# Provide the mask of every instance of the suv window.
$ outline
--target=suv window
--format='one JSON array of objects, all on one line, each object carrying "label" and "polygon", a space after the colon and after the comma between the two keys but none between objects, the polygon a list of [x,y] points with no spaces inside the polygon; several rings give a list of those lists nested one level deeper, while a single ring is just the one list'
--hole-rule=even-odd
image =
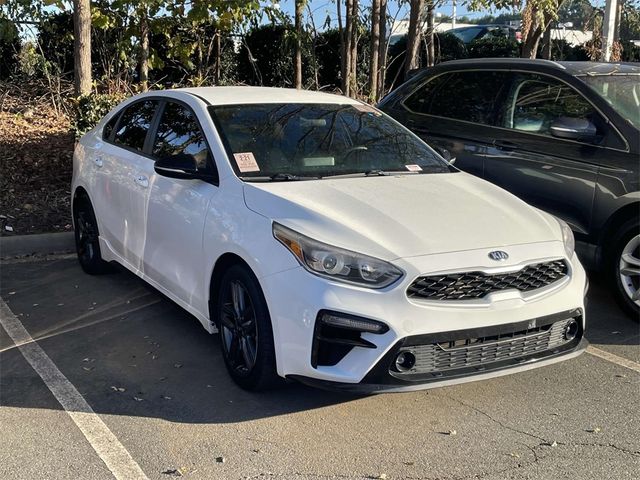
[{"label": "suv window", "polygon": [[143,149],[147,133],[154,115],[157,104],[155,101],[142,101],[133,104],[126,109],[121,116],[114,138],[114,143],[136,150],[142,151]]},{"label": "suv window", "polygon": [[185,154],[194,156],[200,169],[207,168],[208,148],[202,132],[193,113],[189,108],[173,102],[167,102],[159,122],[153,148],[153,156],[157,158]]},{"label": "suv window", "polygon": [[568,117],[586,119],[596,123],[594,108],[573,88],[555,79],[538,75],[526,75],[522,74],[517,76],[507,102],[507,108],[504,123],[507,128],[551,136],[550,127],[559,117]]},{"label": "suv window", "polygon": [[465,71],[441,75],[430,81],[406,100],[405,105],[415,112],[488,125],[492,124],[498,98],[503,89],[508,84],[510,72]]}]

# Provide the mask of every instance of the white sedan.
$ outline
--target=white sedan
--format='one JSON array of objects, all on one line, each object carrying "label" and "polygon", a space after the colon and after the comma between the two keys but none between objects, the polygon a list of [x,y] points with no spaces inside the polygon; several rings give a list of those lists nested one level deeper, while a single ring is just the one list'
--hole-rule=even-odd
[{"label": "white sedan", "polygon": [[124,101],[79,141],[74,157],[72,207],[79,263],[90,275],[107,271],[109,262],[119,262],[195,316],[209,333],[220,331],[223,357],[230,375],[242,388],[259,389],[275,385],[284,377],[324,387],[368,392],[409,390],[499,376],[575,357],[584,350],[586,275],[574,252],[573,235],[565,223],[530,206],[494,185],[457,170],[401,125],[374,108],[346,97],[314,92],[250,87],[210,87],[145,93]]}]

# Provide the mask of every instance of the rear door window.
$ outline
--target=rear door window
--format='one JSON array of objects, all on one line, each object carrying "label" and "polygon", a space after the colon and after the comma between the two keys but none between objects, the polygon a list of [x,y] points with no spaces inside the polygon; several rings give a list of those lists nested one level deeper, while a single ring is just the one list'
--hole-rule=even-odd
[{"label": "rear door window", "polygon": [[405,101],[405,106],[414,112],[487,125],[493,125],[495,116],[499,108],[499,99],[509,84],[511,76],[510,72],[464,71],[441,75],[421,87]]},{"label": "rear door window", "polygon": [[157,105],[157,101],[141,101],[131,105],[122,113],[114,138],[114,143],[133,150],[142,151],[144,147],[145,142]]},{"label": "rear door window", "polygon": [[185,154],[195,157],[199,169],[207,168],[208,147],[203,134],[193,112],[188,108],[180,104],[172,102],[167,102],[159,122],[153,148],[153,157],[158,158]]}]

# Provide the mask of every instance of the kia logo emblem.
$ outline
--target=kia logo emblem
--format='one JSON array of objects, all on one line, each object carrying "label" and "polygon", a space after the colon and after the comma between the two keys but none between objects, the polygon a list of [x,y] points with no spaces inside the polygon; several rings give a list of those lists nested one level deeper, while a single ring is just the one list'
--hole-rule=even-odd
[{"label": "kia logo emblem", "polygon": [[509,256],[506,252],[502,251],[491,251],[493,252],[489,252],[488,256],[493,260],[498,261],[503,261],[508,260]]}]

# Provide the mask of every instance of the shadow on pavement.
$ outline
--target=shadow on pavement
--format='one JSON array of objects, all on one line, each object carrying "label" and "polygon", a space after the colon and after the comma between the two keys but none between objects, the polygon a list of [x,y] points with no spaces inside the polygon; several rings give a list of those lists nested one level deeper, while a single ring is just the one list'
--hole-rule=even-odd
[{"label": "shadow on pavement", "polygon": [[[227,374],[220,352],[218,336],[208,335],[197,320],[130,273],[124,271],[100,277],[91,277],[82,272],[73,258],[41,262],[10,263],[2,266],[0,294],[29,332],[63,373],[76,387],[97,413],[158,418],[173,422],[196,423],[221,423],[240,422],[321,408],[335,404],[353,401],[358,397],[312,389],[298,384],[289,384],[278,390],[260,393],[245,392],[234,385]],[[7,407],[61,409],[59,405],[4,331],[0,328],[0,405]],[[638,325],[624,316],[598,278],[594,278],[589,296],[588,338],[601,344],[638,345]]]}]

